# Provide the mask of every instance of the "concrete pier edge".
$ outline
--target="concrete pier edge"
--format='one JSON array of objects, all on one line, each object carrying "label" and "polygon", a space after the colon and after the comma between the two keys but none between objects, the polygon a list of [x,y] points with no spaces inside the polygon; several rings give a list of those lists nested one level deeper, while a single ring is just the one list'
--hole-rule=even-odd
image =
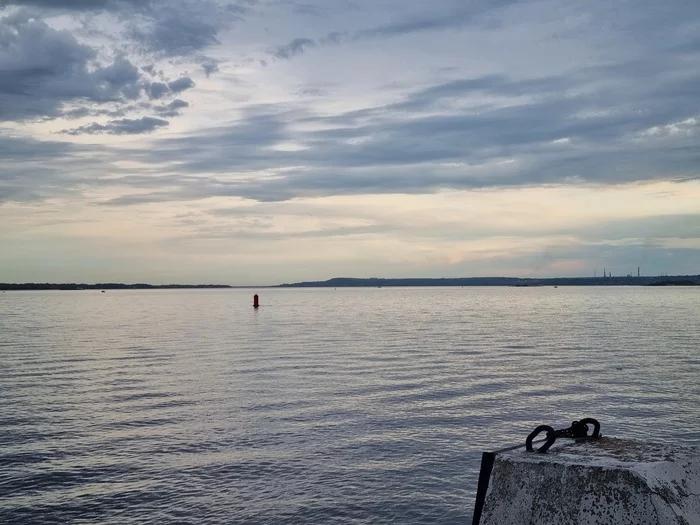
[{"label": "concrete pier edge", "polygon": [[525,451],[524,446],[517,446],[483,454],[473,521],[473,525],[553,525],[570,524],[603,525],[614,524],[647,525],[700,525],[700,448],[604,437],[594,439],[562,439],[557,441],[546,454]]}]

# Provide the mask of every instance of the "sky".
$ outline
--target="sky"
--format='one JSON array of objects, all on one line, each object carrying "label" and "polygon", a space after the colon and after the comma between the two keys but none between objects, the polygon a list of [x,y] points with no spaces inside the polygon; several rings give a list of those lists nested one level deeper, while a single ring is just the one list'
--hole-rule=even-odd
[{"label": "sky", "polygon": [[259,285],[343,277],[589,276],[606,270],[618,275],[700,274],[700,1],[691,0],[234,0],[0,0],[0,282],[130,282]]}]

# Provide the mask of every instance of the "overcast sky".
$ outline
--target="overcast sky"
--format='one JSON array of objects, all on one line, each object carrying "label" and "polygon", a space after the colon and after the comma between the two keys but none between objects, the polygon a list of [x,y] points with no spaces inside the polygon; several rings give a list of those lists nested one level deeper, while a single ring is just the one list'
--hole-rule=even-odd
[{"label": "overcast sky", "polygon": [[0,0],[0,282],[49,281],[266,284],[337,277],[582,276],[607,268],[614,273],[700,274],[700,1],[694,0],[239,0]]}]

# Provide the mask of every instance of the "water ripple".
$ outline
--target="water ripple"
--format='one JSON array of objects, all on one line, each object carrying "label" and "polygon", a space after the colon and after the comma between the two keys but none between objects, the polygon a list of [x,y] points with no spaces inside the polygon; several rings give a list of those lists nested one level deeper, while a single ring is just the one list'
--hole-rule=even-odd
[{"label": "water ripple", "polygon": [[405,289],[266,290],[261,310],[250,309],[249,290],[76,292],[19,292],[0,295],[0,523],[53,524],[228,523],[453,524],[469,522],[481,451],[518,442],[540,422],[566,427],[572,419],[590,415],[601,420],[605,434],[647,438],[651,428],[657,440],[700,445],[697,417],[700,334],[700,295],[689,289],[600,288]]}]

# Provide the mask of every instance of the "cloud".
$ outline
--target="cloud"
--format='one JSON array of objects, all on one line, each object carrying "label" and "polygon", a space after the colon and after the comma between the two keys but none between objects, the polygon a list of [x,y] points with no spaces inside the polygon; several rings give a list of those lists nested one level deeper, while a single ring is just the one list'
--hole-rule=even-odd
[{"label": "cloud", "polygon": [[[120,35],[108,33],[112,37],[117,36],[122,47],[137,47],[141,53],[154,53],[162,57],[181,57],[198,53],[218,43],[220,33],[245,17],[258,4],[256,0],[45,0],[0,0],[0,9],[6,5],[31,8],[33,13],[50,15],[59,12],[79,15],[83,13],[91,16],[82,18],[82,23],[94,34],[105,32],[106,26],[121,27]],[[99,15],[113,14],[106,24],[100,24]],[[211,59],[203,57],[206,62],[211,63]]]},{"label": "cloud", "polygon": [[[136,18],[130,20],[127,31],[128,37],[138,43],[143,49],[169,57],[182,56],[200,52],[218,43],[221,31],[230,27],[235,22],[243,20],[257,2],[248,0],[221,2],[214,0],[152,0]],[[210,63],[210,59],[205,58],[205,62]]]},{"label": "cloud", "polygon": [[109,165],[112,161],[103,148],[96,145],[87,146],[56,141],[44,141],[18,135],[14,136],[10,131],[0,129],[0,157],[2,164],[0,171],[0,204],[10,201],[19,202],[37,202],[68,195],[75,196],[80,194],[81,188],[94,183],[96,175],[95,164]]},{"label": "cloud", "polygon": [[170,89],[166,83],[160,82],[151,82],[147,87],[148,93],[151,99],[159,99],[169,94],[170,93]]},{"label": "cloud", "polygon": [[[408,92],[398,102],[329,116],[317,116],[310,106],[262,106],[246,114],[236,125],[178,139],[165,139],[145,154],[133,152],[149,163],[168,162],[170,191],[154,195],[159,201],[199,199],[211,196],[240,196],[267,202],[294,198],[387,193],[429,193],[447,189],[472,189],[553,185],[620,184],[658,180],[680,181],[697,173],[700,157],[696,144],[700,130],[700,104],[697,95],[682,86],[700,83],[700,74],[692,70],[667,72],[668,60],[660,60],[583,69],[575,74],[516,79],[506,75],[487,75],[447,81]],[[274,176],[228,178],[227,173],[263,171]],[[196,173],[222,174],[204,183],[187,178]],[[475,97],[488,101],[475,106],[459,104]],[[291,142],[301,145],[293,150],[276,146]],[[648,80],[650,66],[657,69],[653,81]],[[138,202],[149,200],[142,193]],[[129,198],[114,203],[126,204]]]},{"label": "cloud", "polygon": [[84,11],[85,10],[116,8],[121,4],[130,4],[136,6],[149,3],[149,0],[1,0],[0,7],[11,5],[37,7],[49,9],[64,9]]},{"label": "cloud", "polygon": [[314,40],[307,38],[296,38],[287,44],[276,48],[272,53],[276,58],[288,59],[294,56],[303,54],[306,48],[313,47],[316,45]]},{"label": "cloud", "polygon": [[148,133],[169,125],[168,121],[152,117],[143,117],[139,119],[120,119],[110,121],[106,124],[93,123],[72,129],[64,130],[61,133],[69,135],[92,134],[126,135]]},{"label": "cloud", "polygon": [[320,43],[325,45],[332,44],[339,44],[348,39],[349,37],[348,33],[344,32],[334,31],[320,38],[319,41]]},{"label": "cloud", "polygon": [[209,77],[213,74],[219,72],[219,63],[210,59],[205,59],[205,62],[201,64],[201,68],[207,77]]},{"label": "cloud", "polygon": [[193,88],[195,85],[194,81],[189,77],[182,77],[176,80],[175,80],[168,83],[168,88],[174,93],[178,94],[185,90]]},{"label": "cloud", "polygon": [[159,116],[166,117],[173,117],[178,116],[181,114],[180,110],[189,107],[189,103],[181,99],[176,99],[171,102],[165,105],[158,106],[154,106],[153,108]]},{"label": "cloud", "polygon": [[296,38],[284,45],[277,47],[270,51],[274,57],[282,59],[290,59],[294,57],[303,55],[309,49],[318,46],[322,46],[337,45],[351,40],[350,35],[346,32],[333,31],[317,39],[306,38],[304,37]]},{"label": "cloud", "polygon": [[81,44],[69,32],[52,29],[45,22],[19,14],[0,18],[0,121],[20,121],[75,116],[81,111],[87,113],[96,106],[108,104],[119,107],[126,107],[140,99],[146,86],[159,98],[171,92],[178,93],[193,86],[194,82],[187,76],[169,83],[162,88],[146,81],[140,70],[128,59],[123,56],[116,56],[111,62],[103,64],[96,61],[96,51],[87,45]]},{"label": "cloud", "polygon": [[671,237],[678,239],[700,239],[700,214],[676,214],[647,217],[638,217],[626,219],[608,220],[602,221],[592,225],[580,226],[569,230],[587,241],[592,242],[602,239],[619,241],[629,239],[635,239],[640,245],[652,243]]},{"label": "cloud", "polygon": [[474,0],[470,2],[446,2],[447,5],[431,5],[431,10],[414,14],[401,16],[402,20],[376,25],[372,27],[353,32],[343,31],[333,31],[317,39],[303,37],[295,38],[287,44],[274,49],[271,54],[277,58],[288,59],[301,55],[311,47],[333,45],[354,41],[371,40],[402,36],[421,32],[459,29],[481,23],[485,16],[516,3],[516,0]]},{"label": "cloud", "polygon": [[[148,104],[148,100],[168,99],[194,87],[195,83],[191,77],[184,76],[171,80],[152,66],[140,68],[124,55],[118,55],[110,59],[99,58],[98,48],[78,41],[69,31],[56,29],[27,11],[19,10],[0,18],[0,121],[29,122],[65,118],[71,119],[92,116],[126,117],[131,112],[155,111],[165,116],[173,116],[184,106],[179,102],[173,106]],[[128,127],[110,124],[102,132],[113,133],[139,129],[139,126]],[[93,133],[101,129],[98,124],[69,129],[71,135],[83,130],[87,133]],[[153,122],[141,119],[141,123],[150,122],[151,126],[143,125],[143,131],[151,131]],[[149,77],[156,74],[164,81],[151,81]]]},{"label": "cloud", "polygon": [[359,31],[353,37],[359,40],[369,38],[383,38],[399,36],[418,32],[457,29],[480,22],[484,15],[516,3],[516,0],[475,0],[470,2],[462,2],[457,7],[441,11],[437,9],[407,17],[402,20],[375,26],[371,28]]},{"label": "cloud", "polygon": [[[128,260],[130,245],[177,257],[186,252],[197,263],[218,266],[223,280],[246,272],[261,251],[292,254],[317,271],[341,267],[354,274],[359,266],[342,261],[362,259],[367,272],[379,271],[452,275],[521,269],[544,272],[565,268],[613,267],[615,274],[646,266],[664,268],[670,256],[676,269],[697,267],[700,220],[696,212],[700,158],[700,68],[700,3],[677,1],[657,5],[576,0],[467,0],[380,2],[361,0],[330,2],[319,8],[298,2],[248,2],[229,0],[20,0],[0,12],[0,226],[19,277],[31,264],[20,258],[40,244],[49,252],[94,253],[94,239],[104,239]],[[277,270],[294,273],[293,263],[281,255]],[[57,271],[54,259],[47,257],[46,271]],[[311,50],[314,60],[293,61]],[[83,268],[71,254],[70,268]],[[129,232],[139,222],[138,241]]]},{"label": "cloud", "polygon": [[[159,176],[145,179],[124,178],[122,185],[132,186],[139,196],[121,196],[112,203],[203,199],[214,196],[238,196],[265,201],[336,195],[438,192],[447,189],[470,189],[556,185],[620,184],[658,180],[681,180],[697,176],[700,103],[695,88],[700,82],[700,74],[689,66],[688,43],[697,40],[692,31],[681,29],[660,46],[638,57],[626,49],[599,63],[574,64],[555,73],[539,74],[535,71],[474,73],[468,69],[454,69],[447,78],[426,76],[425,84],[400,90],[389,102],[344,111],[316,109],[317,101],[300,98],[293,102],[236,108],[241,117],[229,125],[163,138],[147,149],[124,151]],[[106,116],[114,120],[67,129],[64,133],[121,134],[152,131],[168,124],[162,119],[177,116],[189,103],[168,98],[195,86],[189,75],[173,80],[157,78],[157,68],[133,69],[125,58],[103,75],[116,86],[129,77],[120,99],[72,109],[71,116]],[[362,38],[380,38],[474,23],[509,7],[511,1],[462,3],[448,2],[434,12],[414,13],[389,24],[376,24],[373,30],[333,32],[327,41],[345,41],[343,35],[361,34]],[[273,51],[280,58],[290,58],[317,44],[309,38],[297,38]],[[649,15],[629,18],[623,23],[639,32],[649,26]],[[329,98],[337,87],[324,84],[321,98]],[[680,13],[674,12],[663,23],[668,30]],[[144,97],[135,99],[130,86],[141,87]],[[634,45],[646,45],[644,39],[629,36]],[[153,117],[131,118],[136,111]],[[203,11],[214,9],[205,1]]]},{"label": "cloud", "polygon": [[178,79],[166,83],[164,82],[153,82],[145,84],[145,88],[148,94],[149,98],[157,100],[175,94],[179,94],[188,89],[195,87],[195,82],[189,77],[185,76]]}]

